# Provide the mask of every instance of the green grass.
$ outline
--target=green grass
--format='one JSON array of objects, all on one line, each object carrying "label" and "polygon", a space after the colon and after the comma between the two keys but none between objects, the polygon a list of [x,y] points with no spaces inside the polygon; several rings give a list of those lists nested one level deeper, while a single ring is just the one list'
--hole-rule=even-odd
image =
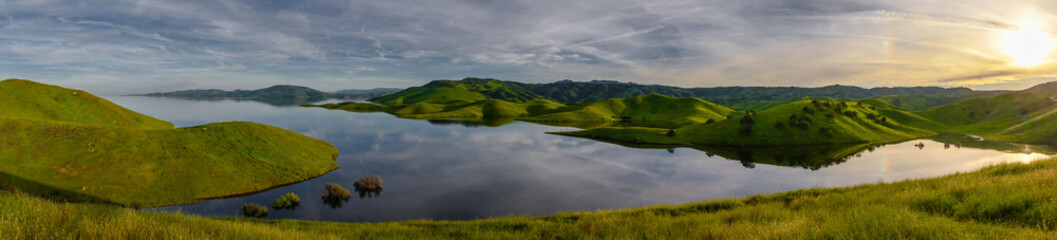
[{"label": "green grass", "polygon": [[[5,111],[0,118],[0,185],[47,197],[77,201],[95,201],[142,207],[185,203],[198,200],[253,192],[318,176],[338,167],[335,161],[338,151],[331,144],[293,132],[265,125],[246,122],[228,122],[174,129],[170,123],[144,116],[83,92],[21,80],[0,81],[1,97],[20,96],[3,102],[7,109],[17,109],[21,106],[34,106],[42,114],[23,107],[20,111]],[[77,106],[77,110],[55,111],[50,106],[60,109]]]},{"label": "green grass", "polygon": [[956,102],[960,100],[975,98],[989,97],[992,95],[985,93],[976,93],[978,94],[973,94],[957,96],[937,95],[922,95],[918,94],[902,95],[892,95],[873,98],[884,102],[896,107],[912,110],[918,110],[931,108]]},{"label": "green grass", "polygon": [[938,178],[825,189],[808,189],[765,195],[682,204],[593,212],[570,212],[541,217],[512,216],[469,221],[433,221],[421,220],[380,223],[346,223],[287,220],[261,220],[242,218],[207,218],[180,214],[139,211],[110,206],[80,203],[57,203],[25,195],[0,192],[0,239],[41,238],[143,239],[148,238],[238,239],[592,239],[632,238],[641,239],[995,239],[1053,239],[1057,229],[1057,158],[1028,164],[1004,164]]},{"label": "green grass", "polygon": [[611,122],[622,121],[623,117],[638,126],[646,126],[668,128],[676,128],[687,125],[703,123],[710,119],[718,120],[735,111],[697,98],[677,98],[654,94],[635,97],[609,99],[586,104],[555,109],[553,113],[542,114],[523,118],[521,120],[536,122]]},{"label": "green grass", "polygon": [[[836,107],[821,107],[805,100],[786,104],[753,114],[753,123],[746,123],[741,120],[749,113],[740,112],[727,119],[710,124],[697,124],[675,129],[676,137],[665,136],[666,129],[654,129],[598,128],[580,131],[560,133],[564,135],[593,138],[599,138],[616,141],[662,144],[731,145],[792,145],[854,143],[889,142],[935,135],[934,132],[901,125],[898,121],[890,120],[882,123],[870,118],[867,114],[878,115],[882,114],[865,105],[859,106],[857,102],[847,102],[848,107],[842,107],[839,114],[835,113]],[[795,125],[795,121],[803,121],[805,115],[810,116],[809,127],[800,127]],[[806,107],[817,109],[814,114],[803,110]],[[856,116],[847,116],[844,112],[855,112]],[[819,101],[823,103],[835,104],[839,102]],[[791,115],[796,115],[798,120],[791,120]],[[782,121],[782,127],[777,123]]]},{"label": "green grass", "polygon": [[0,116],[11,118],[43,120],[74,123],[110,127],[139,128],[172,128],[173,124],[134,112],[125,108],[109,102],[84,91],[64,88],[38,83],[26,80],[10,79],[0,82]]}]

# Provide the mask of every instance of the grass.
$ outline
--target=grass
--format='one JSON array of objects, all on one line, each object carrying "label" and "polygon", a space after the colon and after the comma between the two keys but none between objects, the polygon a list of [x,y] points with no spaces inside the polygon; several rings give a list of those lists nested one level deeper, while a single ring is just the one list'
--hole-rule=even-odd
[{"label": "grass", "polygon": [[[93,201],[140,207],[167,205],[259,191],[279,185],[306,180],[337,168],[335,160],[338,150],[328,143],[293,132],[265,125],[246,122],[228,122],[173,129],[172,124],[133,112],[84,92],[22,80],[8,80],[0,83],[3,97],[26,95],[2,102],[7,110],[0,117],[0,186],[17,189],[38,195],[73,201]],[[53,111],[76,105],[76,110]]]},{"label": "grass", "polygon": [[586,104],[555,109],[552,113],[543,114],[522,118],[522,120],[536,122],[615,122],[620,121],[631,122],[638,126],[642,126],[666,128],[676,128],[687,125],[703,123],[710,119],[722,119],[734,110],[696,98],[677,98],[654,94],[634,97],[609,99]]},{"label": "grass", "polygon": [[[598,138],[616,141],[661,144],[732,145],[792,145],[887,142],[930,136],[937,133],[902,125],[896,120],[880,122],[881,113],[864,105],[860,106],[857,102],[844,102],[848,106],[835,107],[841,102],[815,101],[804,100],[790,103],[754,113],[746,112],[739,112],[726,119],[710,124],[697,124],[675,129],[675,137],[666,136],[667,129],[604,127],[580,131],[559,133],[563,135],[592,138]],[[805,108],[816,109],[808,112]],[[819,105],[814,102],[831,105]],[[753,119],[749,123],[745,118]]]},{"label": "grass", "polygon": [[287,220],[262,220],[242,218],[207,218],[180,214],[139,211],[110,206],[81,203],[57,203],[22,194],[0,192],[0,238],[96,238],[119,239],[167,238],[221,239],[346,239],[350,238],[393,239],[423,238],[432,239],[597,239],[627,238],[648,239],[1011,239],[1054,239],[1057,223],[1057,158],[1028,164],[1004,164],[938,178],[825,189],[809,189],[740,198],[706,201],[673,206],[665,205],[619,210],[562,213],[540,217],[512,216],[469,221],[433,221],[421,220],[380,223],[346,223]]}]

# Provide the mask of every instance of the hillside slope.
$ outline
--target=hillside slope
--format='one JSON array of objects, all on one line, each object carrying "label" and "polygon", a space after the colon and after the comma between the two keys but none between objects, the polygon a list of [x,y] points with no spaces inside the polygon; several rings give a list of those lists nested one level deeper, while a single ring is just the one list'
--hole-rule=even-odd
[{"label": "hillside slope", "polygon": [[674,136],[669,136],[666,129],[638,128],[600,128],[570,132],[562,132],[556,134],[628,142],[666,144],[729,145],[790,145],[887,142],[935,135],[935,132],[906,126],[885,116],[867,105],[860,105],[856,102],[833,102],[812,100],[793,102],[759,112],[742,112],[727,119],[710,124],[706,123],[687,126],[673,130]]},{"label": "hillside slope", "polygon": [[275,186],[304,180],[325,173],[338,167],[335,161],[338,151],[328,143],[286,130],[260,124],[245,122],[216,123],[193,127],[173,129],[172,124],[136,113],[84,92],[22,80],[6,80],[0,83],[0,95],[4,100],[0,120],[0,185],[58,199],[108,202],[142,207],[173,204],[262,190]]},{"label": "hillside slope", "polygon": [[62,122],[87,124],[110,127],[143,128],[172,128],[173,124],[137,113],[117,105],[84,91],[68,89],[47,85],[26,80],[10,79],[0,82],[0,106],[0,116],[13,118],[58,121]]},{"label": "hillside slope", "polygon": [[608,122],[624,121],[640,126],[654,126],[675,128],[692,124],[704,123],[709,120],[718,120],[723,119],[734,110],[695,98],[675,98],[657,94],[632,97],[609,99],[586,104],[556,109],[551,113],[544,114],[523,118],[522,120],[537,122]]}]

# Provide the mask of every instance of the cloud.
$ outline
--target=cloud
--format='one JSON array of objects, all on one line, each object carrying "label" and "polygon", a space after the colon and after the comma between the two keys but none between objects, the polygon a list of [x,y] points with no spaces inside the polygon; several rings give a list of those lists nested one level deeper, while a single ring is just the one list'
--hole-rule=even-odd
[{"label": "cloud", "polygon": [[178,1],[128,0],[119,3],[87,1],[74,4],[58,1],[0,1],[0,77],[35,76],[36,80],[67,83],[87,82],[125,83],[121,87],[81,85],[95,91],[118,93],[164,91],[175,82],[199,82],[209,88],[228,86],[250,88],[275,82],[307,85],[340,84],[333,88],[406,87],[434,79],[482,76],[530,82],[549,82],[559,79],[610,79],[684,86],[775,85],[816,86],[834,84],[873,86],[933,85],[970,86],[981,83],[1009,83],[1044,77],[1057,67],[1050,63],[1031,69],[1009,70],[1011,59],[996,45],[1002,34],[1029,21],[1044,25],[1057,21],[1057,3],[1042,0],[996,1],[975,0],[961,1],[876,0],[860,1],[817,0],[675,1],[446,1],[309,1],[305,2],[263,1]]}]

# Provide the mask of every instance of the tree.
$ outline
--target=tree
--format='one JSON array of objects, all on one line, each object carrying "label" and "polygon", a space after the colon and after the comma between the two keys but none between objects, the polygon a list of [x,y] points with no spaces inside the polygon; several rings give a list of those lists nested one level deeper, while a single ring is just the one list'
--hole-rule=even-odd
[{"label": "tree", "polygon": [[261,218],[267,215],[268,209],[262,206],[255,204],[251,203],[247,203],[242,206],[242,212],[244,216],[249,217],[257,218]]}]

